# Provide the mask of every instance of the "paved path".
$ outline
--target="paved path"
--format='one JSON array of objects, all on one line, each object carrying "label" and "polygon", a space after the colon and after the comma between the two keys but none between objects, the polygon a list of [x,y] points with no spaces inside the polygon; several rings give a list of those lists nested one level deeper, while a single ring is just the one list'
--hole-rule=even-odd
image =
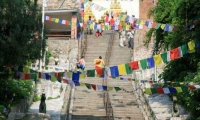
[{"label": "paved path", "polygon": [[[58,98],[56,99],[47,100],[45,101],[46,103],[46,108],[47,114],[50,114],[51,115],[51,119],[49,120],[60,120],[60,113],[62,108],[63,102],[64,101],[60,99],[62,98]],[[40,101],[36,101],[38,102],[34,102],[31,106],[28,111],[28,113],[39,113],[39,107]]]}]

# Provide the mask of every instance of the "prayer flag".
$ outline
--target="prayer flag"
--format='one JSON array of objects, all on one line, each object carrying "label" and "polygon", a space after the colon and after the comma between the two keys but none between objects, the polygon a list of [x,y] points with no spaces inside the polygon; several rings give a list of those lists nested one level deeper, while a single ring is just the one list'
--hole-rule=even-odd
[{"label": "prayer flag", "polygon": [[177,92],[175,88],[171,87],[168,87],[171,94],[172,93],[176,93]]},{"label": "prayer flag", "polygon": [[85,83],[85,86],[89,89],[91,89],[91,85],[87,83]]},{"label": "prayer flag", "polygon": [[103,90],[103,89],[102,85],[97,85],[98,90]]},{"label": "prayer flag", "polygon": [[95,84],[91,84],[92,88],[96,91],[96,85]]},{"label": "prayer flag", "polygon": [[92,70],[87,70],[87,77],[95,77],[95,70],[94,69]]},{"label": "prayer flag", "polygon": [[113,90],[113,87],[108,86],[107,90],[108,88],[108,92],[109,91]]},{"label": "prayer flag", "polygon": [[163,88],[163,90],[165,94],[169,94],[170,93],[169,88]]},{"label": "prayer flag", "polygon": [[170,59],[173,60],[178,59],[180,57],[179,50],[178,48],[175,48],[171,50],[170,53]]},{"label": "prayer flag", "polygon": [[154,68],[155,67],[154,62],[154,61],[153,57],[149,57],[151,58],[147,58],[148,69],[149,68]]},{"label": "prayer flag", "polygon": [[153,56],[156,67],[157,66],[163,63],[162,62],[161,54],[157,54],[159,55],[155,55]]},{"label": "prayer flag", "polygon": [[157,23],[156,28],[156,29],[160,28],[161,24],[162,23]]},{"label": "prayer flag", "polygon": [[78,70],[77,72],[73,72],[72,77],[72,81],[74,82],[75,86],[79,86],[80,85],[79,81],[80,73]]},{"label": "prayer flag", "polygon": [[188,41],[188,47],[189,53],[191,53],[195,52],[195,43],[192,39],[189,43]]},{"label": "prayer flag", "polygon": [[116,91],[116,92],[121,90],[122,89],[118,87],[114,87],[114,88]]},{"label": "prayer flag", "polygon": [[181,46],[182,55],[184,55],[188,53],[188,49],[187,44],[185,44]]},{"label": "prayer flag", "polygon": [[102,86],[104,91],[107,91],[107,86]]},{"label": "prayer flag", "polygon": [[133,70],[138,70],[139,68],[138,61],[132,61],[131,63],[130,61],[130,66],[132,69]]},{"label": "prayer flag", "polygon": [[120,75],[126,75],[126,71],[125,64],[120,64],[122,65],[118,65],[119,76]]},{"label": "prayer flag", "polygon": [[110,66],[111,76],[114,78],[119,76],[118,67],[116,66],[112,66],[111,68]]},{"label": "prayer flag", "polygon": [[175,87],[175,88],[177,92],[178,93],[183,92],[181,88],[182,87]]},{"label": "prayer flag", "polygon": [[139,61],[141,62],[140,63],[143,70],[145,70],[147,67],[147,59],[143,59]]},{"label": "prayer flag", "polygon": [[151,88],[150,91],[151,89],[151,94],[157,94],[158,92],[156,88]]},{"label": "prayer flag", "polygon": [[163,88],[157,88],[158,93],[160,94],[164,94]]},{"label": "prayer flag", "polygon": [[132,72],[132,70],[130,66],[129,67],[129,63],[127,63],[125,64],[126,72],[127,74],[131,74]]},{"label": "prayer flag", "polygon": [[148,94],[152,94],[151,89],[152,88],[145,88],[145,93]]}]

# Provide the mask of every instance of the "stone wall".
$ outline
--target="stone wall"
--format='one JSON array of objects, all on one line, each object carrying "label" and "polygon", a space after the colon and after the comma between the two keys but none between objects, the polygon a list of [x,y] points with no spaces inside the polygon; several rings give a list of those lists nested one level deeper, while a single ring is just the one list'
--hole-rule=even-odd
[{"label": "stone wall", "polygon": [[76,61],[77,63],[78,49],[78,41],[76,40],[61,40],[57,39],[59,40],[49,38],[47,41],[48,49],[52,54],[53,52],[53,57],[50,58],[49,65],[55,65],[55,62],[54,57],[59,57],[59,65],[57,66],[61,66],[66,68],[64,69],[71,70],[75,68]]},{"label": "stone wall", "polygon": [[[46,9],[45,7],[46,10],[53,9],[79,9],[80,7],[80,3],[77,2],[77,0],[46,0],[48,1],[47,4]],[[38,0],[38,2],[41,6],[42,5],[42,1],[44,0]]]}]

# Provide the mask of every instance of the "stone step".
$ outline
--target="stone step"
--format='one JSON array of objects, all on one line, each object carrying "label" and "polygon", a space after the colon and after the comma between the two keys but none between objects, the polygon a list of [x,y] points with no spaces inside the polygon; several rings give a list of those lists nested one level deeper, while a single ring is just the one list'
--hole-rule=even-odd
[{"label": "stone step", "polygon": [[72,120],[106,120],[106,116],[100,116],[86,115],[72,115]]}]

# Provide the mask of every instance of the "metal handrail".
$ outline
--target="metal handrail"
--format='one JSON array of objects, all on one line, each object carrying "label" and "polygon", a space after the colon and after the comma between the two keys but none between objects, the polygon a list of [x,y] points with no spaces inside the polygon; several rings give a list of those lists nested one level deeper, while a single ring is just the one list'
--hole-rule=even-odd
[{"label": "metal handrail", "polygon": [[[104,104],[106,111],[106,119],[109,120],[114,120],[113,110],[112,107],[108,91],[104,91],[103,96]],[[105,67],[108,67],[109,63],[109,61],[111,54],[112,47],[114,39],[115,33],[113,30],[112,33],[108,42],[108,45],[105,58]],[[107,86],[107,78],[104,78],[103,83],[103,85]],[[107,71],[105,70],[105,72],[109,72]],[[106,73],[107,75],[109,74],[107,73]]]}]

